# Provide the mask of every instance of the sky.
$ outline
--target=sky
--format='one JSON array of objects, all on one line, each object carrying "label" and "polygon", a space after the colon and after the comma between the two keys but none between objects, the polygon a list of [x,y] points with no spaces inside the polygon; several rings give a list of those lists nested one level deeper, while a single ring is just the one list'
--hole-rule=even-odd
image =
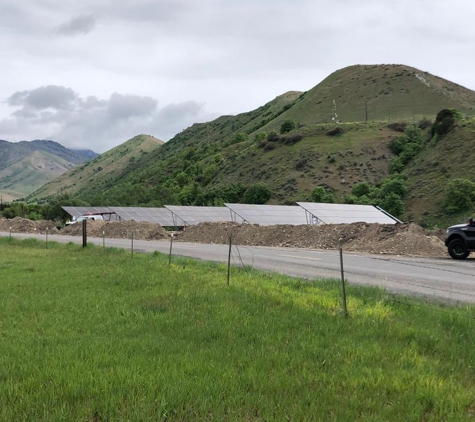
[{"label": "sky", "polygon": [[405,64],[450,80],[475,91],[474,53],[475,37],[475,2],[471,0],[448,2],[444,0],[84,0],[0,0],[0,139],[10,141],[51,139],[67,147],[104,152],[139,134],[149,134],[166,141],[194,123],[209,121],[221,115],[236,114],[255,109],[285,92],[309,90],[334,71],[355,64]]}]

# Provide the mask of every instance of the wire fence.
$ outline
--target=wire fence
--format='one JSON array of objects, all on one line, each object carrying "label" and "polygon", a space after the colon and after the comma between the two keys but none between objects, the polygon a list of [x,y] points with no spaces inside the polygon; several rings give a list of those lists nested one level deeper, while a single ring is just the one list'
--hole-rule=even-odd
[{"label": "wire fence", "polygon": [[[475,293],[458,288],[457,275],[472,278],[475,286],[475,276],[469,271],[464,271],[458,268],[443,268],[425,263],[389,258],[365,256],[368,260],[393,262],[403,266],[416,267],[420,269],[435,270],[453,276],[453,281],[447,284],[453,288],[431,284],[429,279],[427,283],[413,281],[401,280],[394,277],[387,280],[382,277],[373,276],[374,280],[370,285],[382,288],[388,291],[388,300],[410,308],[422,308],[450,316],[467,318],[475,321],[475,307],[470,311],[471,303],[475,302]],[[228,284],[231,267],[244,271],[251,277],[259,259],[253,247],[237,244],[235,237],[231,235],[228,240],[229,251],[228,268]],[[342,304],[342,311],[348,315],[346,304],[347,300],[345,286],[348,282],[353,286],[352,278],[356,275],[353,270],[344,273],[345,252],[343,247],[336,248],[335,252],[340,251],[340,268],[333,268],[334,279],[338,279],[341,273],[341,281]],[[300,276],[313,281],[325,278],[318,275],[321,269],[318,265],[306,264],[313,267],[313,276]],[[141,252],[134,244],[134,235],[132,231],[129,235],[131,258],[133,260],[135,252]],[[44,235],[45,250],[52,241],[57,240],[62,236],[54,237],[47,230]],[[168,264],[171,265],[175,251],[173,247],[174,237],[170,236]],[[109,245],[104,231],[99,244],[106,250]],[[401,286],[397,293],[392,293],[388,288],[390,284]],[[9,243],[15,237],[15,233],[9,232]],[[83,247],[88,246],[83,235],[82,242]],[[459,265],[457,261],[447,261],[454,265]],[[435,308],[434,304],[444,305]],[[423,297],[424,301],[414,299]],[[347,299],[351,301],[351,292]],[[307,252],[312,251],[307,249],[301,249]],[[319,254],[323,251],[313,251]],[[242,255],[244,250],[247,256]],[[182,256],[183,252],[176,254]],[[196,244],[198,249],[201,244]]]}]

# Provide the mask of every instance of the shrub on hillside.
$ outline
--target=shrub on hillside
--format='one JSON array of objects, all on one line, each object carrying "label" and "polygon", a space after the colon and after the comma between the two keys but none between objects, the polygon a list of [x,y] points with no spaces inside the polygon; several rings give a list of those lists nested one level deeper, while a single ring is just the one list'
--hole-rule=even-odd
[{"label": "shrub on hillside", "polygon": [[291,120],[287,120],[283,122],[280,128],[280,133],[283,134],[287,133],[295,129],[296,125],[295,121]]},{"label": "shrub on hillside", "polygon": [[424,118],[419,121],[418,126],[419,129],[424,130],[428,128],[432,125],[432,121],[431,120],[427,118]]},{"label": "shrub on hillside", "polygon": [[467,211],[472,209],[475,198],[475,183],[474,183],[467,179],[458,178],[452,180],[446,185],[445,192],[445,198],[444,202],[445,208],[449,213],[454,213],[462,211]]},{"label": "shrub on hillside", "polygon": [[259,142],[266,139],[267,137],[267,133],[265,132],[260,132],[256,134],[254,138],[255,142]]},{"label": "shrub on hillside", "polygon": [[324,186],[316,186],[311,193],[310,199],[314,202],[323,203],[335,203],[336,199],[335,194],[327,190]]},{"label": "shrub on hillside", "polygon": [[242,199],[243,203],[250,204],[263,204],[267,202],[271,197],[272,193],[268,186],[262,183],[257,183],[252,185],[245,191]]},{"label": "shrub on hillside", "polygon": [[340,126],[336,126],[338,127],[333,128],[326,132],[326,135],[329,136],[339,136],[343,134],[344,132],[344,131]]},{"label": "shrub on hillside", "polygon": [[280,142],[287,145],[293,145],[303,139],[303,135],[299,134],[294,134],[292,135],[291,135],[280,137]]},{"label": "shrub on hillside", "polygon": [[272,142],[278,142],[280,138],[276,131],[271,131],[267,136],[267,141]]},{"label": "shrub on hillside", "polygon": [[403,132],[406,130],[407,124],[408,123],[402,122],[395,122],[388,124],[387,127],[392,130],[399,132]]},{"label": "shrub on hillside", "polygon": [[448,133],[454,126],[456,121],[456,117],[460,114],[454,109],[443,109],[437,114],[436,119],[431,129],[432,136],[436,135],[442,136]]},{"label": "shrub on hillside", "polygon": [[272,142],[266,142],[266,145],[264,147],[264,151],[270,151],[276,148],[277,147],[276,143]]}]

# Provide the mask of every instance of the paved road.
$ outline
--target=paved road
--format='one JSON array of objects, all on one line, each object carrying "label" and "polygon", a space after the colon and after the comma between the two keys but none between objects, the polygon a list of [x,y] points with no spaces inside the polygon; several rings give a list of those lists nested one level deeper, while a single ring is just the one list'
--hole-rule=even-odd
[{"label": "paved road", "polygon": [[[414,294],[451,301],[475,302],[475,259],[468,259],[464,261],[455,261],[450,258],[442,259],[399,257],[349,253],[344,252],[345,279],[351,283],[381,286],[393,292]],[[277,272],[309,279],[324,278],[341,278],[339,253],[335,251],[283,248],[238,246],[233,248],[232,260],[235,265],[250,265],[257,269]],[[228,245],[210,245],[174,242],[173,247],[173,254],[206,260],[227,262]],[[138,252],[152,252],[156,250],[165,253],[169,252],[169,241],[152,241],[134,240],[134,250]],[[106,239],[106,246],[130,248],[132,241],[121,239]],[[74,236],[49,235],[49,239],[61,242],[69,242],[82,243],[82,238]],[[45,235],[21,234],[12,234],[17,238],[27,238],[36,237],[44,240]],[[89,238],[88,241],[101,245],[103,240],[99,238]],[[10,234],[0,232],[0,236],[7,236]]]}]

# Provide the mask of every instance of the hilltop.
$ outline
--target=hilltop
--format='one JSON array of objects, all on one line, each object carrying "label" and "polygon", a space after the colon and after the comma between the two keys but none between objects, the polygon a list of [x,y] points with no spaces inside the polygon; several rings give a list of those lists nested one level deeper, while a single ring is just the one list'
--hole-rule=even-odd
[{"label": "hilltop", "polygon": [[[460,152],[451,147],[475,139],[469,116],[475,114],[475,92],[423,71],[405,65],[358,65],[338,70],[306,93],[294,91],[287,92],[255,110],[233,116],[222,116],[213,121],[194,125],[186,129],[159,148],[152,149],[149,154],[139,154],[131,164],[104,177],[96,171],[87,176],[84,171],[100,164],[92,162],[89,166],[81,166],[36,192],[29,199],[48,199],[61,192],[73,195],[88,203],[161,206],[165,204],[206,205],[241,201],[246,189],[258,183],[265,183],[272,193],[269,203],[288,203],[308,199],[316,186],[323,186],[340,198],[349,194],[356,183],[365,182],[375,186],[389,176],[391,162],[396,157],[390,148],[391,141],[402,134],[405,126],[422,124],[424,141],[417,155],[402,172],[408,179],[409,193],[407,197],[405,218],[420,221],[441,207],[444,182],[460,176],[461,168],[457,167],[457,156]],[[447,136],[437,142],[430,142],[430,127],[440,109],[457,109],[462,120]],[[475,178],[469,167],[465,166],[464,177]],[[466,150],[465,157],[470,160],[471,150]],[[94,175],[94,183],[83,183]],[[430,167],[432,173],[423,181]],[[290,126],[281,133],[283,127],[290,122]]]},{"label": "hilltop", "polygon": [[54,141],[42,140],[11,142],[0,140],[0,191],[5,200],[11,200],[25,196],[36,190],[49,181],[54,179],[68,170],[81,163],[94,158],[98,154],[89,150],[71,150]]}]

